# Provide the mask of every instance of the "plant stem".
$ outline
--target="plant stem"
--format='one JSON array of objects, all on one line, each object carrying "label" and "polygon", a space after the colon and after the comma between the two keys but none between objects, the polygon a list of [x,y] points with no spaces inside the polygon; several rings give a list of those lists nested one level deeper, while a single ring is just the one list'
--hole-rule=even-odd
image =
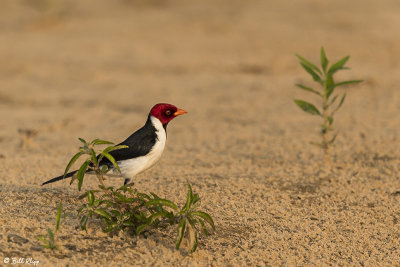
[{"label": "plant stem", "polygon": [[106,191],[104,192],[111,195],[111,193],[107,188],[106,183],[105,185],[103,175],[98,165],[96,165],[95,168],[95,172],[98,179],[100,183],[104,189],[102,190]]},{"label": "plant stem", "polygon": [[323,119],[324,123],[323,122],[324,127],[322,130],[322,135],[323,143],[322,143],[325,155],[325,159],[329,158],[329,138],[328,134],[329,128],[328,111],[328,107],[324,105],[326,105],[326,103],[324,103],[323,115]]},{"label": "plant stem", "polygon": [[101,185],[105,188],[107,188],[104,182],[104,180],[102,176],[103,175],[97,175],[99,181]]},{"label": "plant stem", "polygon": [[322,139],[322,147],[324,150],[324,158],[325,162],[329,162],[329,145],[330,147],[328,133],[330,129],[329,114],[328,94],[327,96],[328,89],[327,82],[326,74],[324,71],[325,80],[323,83],[324,88],[324,92],[322,97],[323,111],[322,115],[323,121],[323,127],[321,131]]}]

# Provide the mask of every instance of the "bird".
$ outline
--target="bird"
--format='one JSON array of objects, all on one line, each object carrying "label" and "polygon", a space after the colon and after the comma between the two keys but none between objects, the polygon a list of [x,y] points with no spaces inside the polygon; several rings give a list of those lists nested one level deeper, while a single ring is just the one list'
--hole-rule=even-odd
[{"label": "bird", "polygon": [[[120,174],[124,179],[124,185],[130,182],[131,179],[138,174],[150,168],[160,159],[165,147],[167,136],[167,126],[170,121],[176,117],[187,113],[188,112],[171,104],[164,103],[160,103],[153,106],[149,113],[144,126],[139,129],[118,145],[124,145],[128,148],[122,148],[109,152],[114,158],[120,169]],[[44,185],[58,181],[67,178],[71,177],[79,170],[75,170],[49,180],[41,184]],[[100,169],[103,166],[107,166],[108,170],[115,172],[115,168],[111,162],[104,156],[99,163]]]}]

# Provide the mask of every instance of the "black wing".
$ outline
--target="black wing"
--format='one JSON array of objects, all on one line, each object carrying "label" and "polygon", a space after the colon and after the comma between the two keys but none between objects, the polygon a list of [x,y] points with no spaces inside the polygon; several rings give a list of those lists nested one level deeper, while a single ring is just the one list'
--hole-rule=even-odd
[{"label": "black wing", "polygon": [[[153,125],[151,121],[149,116],[144,126],[135,132],[124,141],[117,145],[125,145],[129,147],[112,151],[110,153],[114,158],[117,162],[138,157],[147,155],[152,149],[157,140],[157,136],[156,129]],[[112,168],[112,163],[108,159],[104,157],[100,163],[100,165],[106,165]]]}]

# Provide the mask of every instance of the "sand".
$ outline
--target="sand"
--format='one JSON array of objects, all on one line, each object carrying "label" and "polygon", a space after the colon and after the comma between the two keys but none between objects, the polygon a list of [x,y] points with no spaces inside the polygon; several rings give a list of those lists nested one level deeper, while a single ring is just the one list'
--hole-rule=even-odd
[{"label": "sand", "polygon": [[[399,150],[400,118],[400,3],[396,0],[374,1],[370,0],[226,1],[121,0],[117,1],[16,1],[1,2],[0,18],[0,263],[6,257],[39,260],[38,266],[285,266],[400,266],[400,154]],[[189,255],[184,245],[178,252],[174,248],[175,236],[174,229],[153,232],[147,238],[122,235],[107,236],[96,224],[89,225],[88,233],[77,229],[78,190],[65,181],[42,187],[41,183],[62,173],[69,159],[79,146],[78,136],[87,139],[100,138],[120,142],[143,124],[150,108],[157,102],[172,103],[190,112],[169,123],[167,146],[161,161],[151,169],[137,176],[134,184],[140,191],[157,193],[182,205],[185,197],[186,183],[190,183],[202,199],[202,208],[214,217],[217,231],[210,237],[202,237],[197,251]],[[299,111],[293,102],[294,97],[316,102],[316,98],[296,88],[293,84],[301,82],[312,86],[312,82],[299,65],[296,52],[318,63],[320,46],[324,46],[331,62],[351,54],[348,65],[353,69],[338,74],[337,80],[353,78],[365,80],[362,84],[345,88],[348,97],[333,122],[338,135],[330,164],[323,164],[323,152],[317,147],[310,145],[310,141],[318,140],[319,119]],[[55,224],[56,205],[63,200],[67,217],[57,235],[58,251],[41,248],[37,237]],[[86,179],[84,189],[96,188],[95,179]],[[110,185],[119,186],[123,179],[110,179]]]}]

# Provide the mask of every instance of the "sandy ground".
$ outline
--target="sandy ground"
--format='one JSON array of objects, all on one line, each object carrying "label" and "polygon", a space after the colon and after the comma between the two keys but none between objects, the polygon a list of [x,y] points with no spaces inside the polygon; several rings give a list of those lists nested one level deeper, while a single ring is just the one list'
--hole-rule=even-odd
[{"label": "sandy ground", "polygon": [[[370,0],[234,1],[192,1],[150,0],[89,1],[10,0],[0,2],[0,258],[32,258],[39,261],[39,266],[87,266],[91,265],[136,266],[296,266],[400,266],[400,152],[399,147],[400,115],[400,4],[398,0],[374,1]],[[140,191],[153,192],[183,204],[187,181],[203,199],[202,207],[214,217],[217,229],[214,235],[201,239],[198,251],[190,256],[185,249],[174,251],[174,230],[156,232],[147,238],[105,235],[98,227],[91,227],[88,233],[77,230],[78,191],[66,181],[42,187],[42,182],[61,173],[79,145],[78,137],[92,139],[97,137],[119,142],[143,124],[150,108],[157,102],[170,102],[190,112],[169,124],[167,148],[159,164],[137,177],[135,184]],[[312,83],[298,64],[295,54],[299,53],[317,62],[321,45],[325,46],[329,59],[336,60],[349,53],[352,70],[339,74],[338,79],[355,78],[365,79],[361,85],[347,88],[348,98],[336,117],[335,128],[340,131],[333,153],[333,162],[328,166],[321,165],[323,153],[308,142],[318,138],[319,120],[302,112],[293,103],[294,98],[316,99],[294,87],[295,82]],[[41,247],[36,237],[54,225],[57,204],[61,199],[70,213],[56,238],[61,250],[52,252]],[[24,130],[37,131],[37,135],[27,139]],[[88,179],[84,188],[93,188],[96,184]],[[110,184],[119,185],[123,180],[115,178]]]}]

